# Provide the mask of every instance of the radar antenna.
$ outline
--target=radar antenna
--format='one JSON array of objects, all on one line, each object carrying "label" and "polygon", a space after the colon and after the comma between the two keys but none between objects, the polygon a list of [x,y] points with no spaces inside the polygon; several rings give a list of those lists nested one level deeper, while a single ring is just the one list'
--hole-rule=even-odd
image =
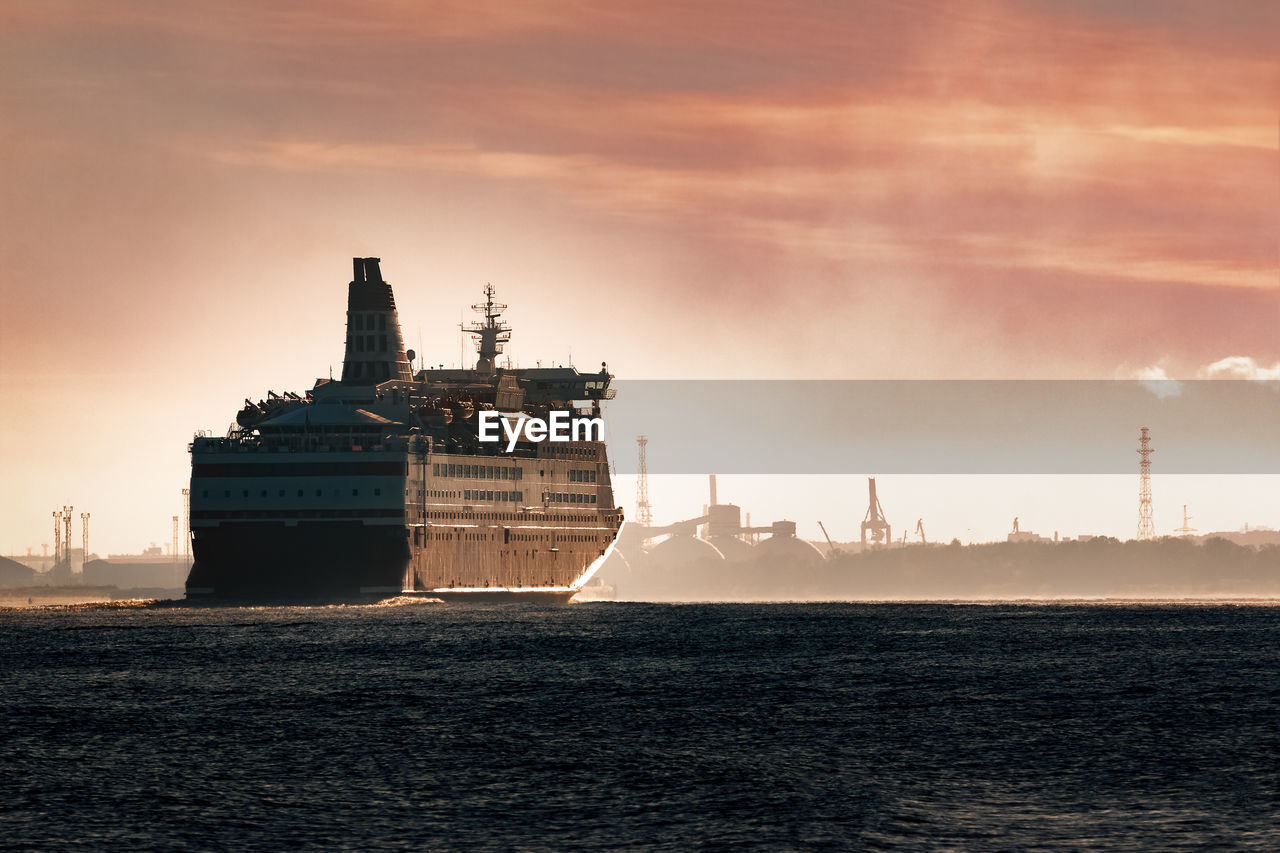
[{"label": "radar antenna", "polygon": [[499,318],[508,305],[494,302],[495,290],[491,283],[487,283],[485,289],[486,302],[479,304],[473,304],[471,309],[484,317],[483,321],[474,321],[469,324],[460,324],[461,331],[476,340],[476,347],[479,357],[476,364],[476,371],[483,374],[493,374],[497,356],[503,352],[503,345],[510,341],[511,327]]}]

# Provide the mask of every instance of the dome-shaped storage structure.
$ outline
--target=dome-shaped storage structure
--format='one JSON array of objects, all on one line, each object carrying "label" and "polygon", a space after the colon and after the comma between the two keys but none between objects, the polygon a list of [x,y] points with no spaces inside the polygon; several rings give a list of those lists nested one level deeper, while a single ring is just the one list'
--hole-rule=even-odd
[{"label": "dome-shaped storage structure", "polygon": [[679,534],[670,537],[653,548],[648,552],[646,562],[665,567],[685,567],[704,562],[722,562],[725,558],[721,551],[709,542],[690,535]]},{"label": "dome-shaped storage structure", "polygon": [[747,542],[735,536],[714,536],[709,541],[723,556],[726,561],[733,563],[746,562],[754,556],[754,548]]},{"label": "dome-shaped storage structure", "polygon": [[753,548],[755,559],[790,568],[815,568],[824,562],[824,557],[821,551],[811,543],[795,536],[795,522],[782,521],[772,524],[772,535]]}]

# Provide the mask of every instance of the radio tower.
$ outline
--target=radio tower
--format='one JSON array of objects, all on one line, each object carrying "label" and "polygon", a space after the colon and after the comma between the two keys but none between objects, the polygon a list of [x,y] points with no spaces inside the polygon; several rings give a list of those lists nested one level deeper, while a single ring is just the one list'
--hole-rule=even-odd
[{"label": "radio tower", "polygon": [[1155,538],[1152,516],[1152,495],[1150,479],[1150,454],[1154,452],[1150,445],[1149,427],[1142,427],[1140,433],[1140,445],[1137,451],[1141,457],[1140,472],[1139,515],[1137,539],[1141,541],[1148,541]]},{"label": "radio tower", "polygon": [[647,436],[642,435],[637,437],[637,442],[639,450],[639,461],[637,485],[637,521],[644,526],[652,526],[652,510],[649,500],[648,493],[646,456]]},{"label": "radio tower", "polygon": [[65,571],[69,577],[71,570],[71,558],[70,554],[72,549],[71,542],[71,535],[73,506],[64,506],[64,513],[65,532],[64,539],[64,554],[66,566]]},{"label": "radio tower", "polygon": [[81,513],[82,525],[82,548],[83,552],[81,569],[83,574],[84,568],[84,564],[88,561],[89,551],[89,525],[90,513]]},{"label": "radio tower", "polygon": [[56,570],[61,563],[62,555],[61,530],[61,520],[62,512],[55,510],[52,514],[53,519],[54,539],[54,569]]}]

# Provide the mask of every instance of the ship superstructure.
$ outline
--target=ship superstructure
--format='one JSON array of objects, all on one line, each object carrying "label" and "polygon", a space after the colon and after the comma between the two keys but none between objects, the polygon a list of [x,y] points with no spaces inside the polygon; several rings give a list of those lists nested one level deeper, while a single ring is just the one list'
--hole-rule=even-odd
[{"label": "ship superstructure", "polygon": [[411,370],[412,352],[405,350],[391,285],[382,278],[378,258],[356,258],[348,295],[346,348],[340,380],[319,379],[309,392],[247,400],[226,437],[196,436],[190,447],[192,458],[190,525],[194,558],[186,594],[241,599],[345,599],[403,593],[424,593],[443,597],[568,599],[588,581],[610,551],[622,522],[622,510],[615,506],[604,441],[533,441],[522,435],[509,452],[507,442],[481,442],[477,426],[483,413],[494,412],[513,422],[564,412],[573,420],[600,417],[600,402],[613,396],[607,365],[590,375],[569,367],[521,369],[499,367],[495,360],[511,333],[490,285],[479,309],[485,320],[463,330],[478,337],[475,368]]}]

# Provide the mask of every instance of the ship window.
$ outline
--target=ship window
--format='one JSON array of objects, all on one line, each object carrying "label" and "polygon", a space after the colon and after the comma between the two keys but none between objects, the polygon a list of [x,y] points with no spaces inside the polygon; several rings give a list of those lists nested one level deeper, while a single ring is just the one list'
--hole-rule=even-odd
[{"label": "ship window", "polygon": [[381,494],[381,489],[379,488],[375,488],[374,491],[374,496],[380,496]]},{"label": "ship window", "polygon": [[282,498],[285,497],[285,490],[282,489],[278,491],[278,497]]},{"label": "ship window", "polygon": [[352,489],[352,496],[354,497],[359,495],[359,490],[357,489]]},{"label": "ship window", "polygon": [[230,498],[231,494],[230,490],[225,490],[224,493],[224,498]]},{"label": "ship window", "polygon": [[322,490],[320,489],[316,489],[315,494],[316,497],[318,498],[322,496]]},{"label": "ship window", "polygon": [[366,344],[367,348],[370,352],[374,351],[375,337],[374,335],[366,335]]},{"label": "ship window", "polygon": [[243,490],[242,493],[242,497],[247,498],[249,495],[249,491],[247,490]]},{"label": "ship window", "polygon": [[354,329],[359,330],[363,329],[363,315],[359,314],[353,314],[352,317],[352,325]]},{"label": "ship window", "polygon": [[209,491],[207,490],[203,490],[202,495],[202,497],[207,498],[209,497]]},{"label": "ship window", "polygon": [[264,489],[260,491],[260,497],[264,498],[267,497],[267,490]]},{"label": "ship window", "polygon": [[379,326],[379,330],[385,331],[387,327],[387,318],[385,314],[378,314]]},{"label": "ship window", "polygon": [[387,352],[388,348],[387,343],[387,335],[379,335],[379,350],[382,352]]},{"label": "ship window", "polygon": [[302,498],[304,493],[302,489],[298,489],[300,490],[297,490],[297,497]]},{"label": "ship window", "polygon": [[440,463],[433,463],[433,476],[440,476]]},{"label": "ship window", "polygon": [[593,494],[593,495],[590,496],[590,503],[594,504],[597,503],[597,496]]}]

